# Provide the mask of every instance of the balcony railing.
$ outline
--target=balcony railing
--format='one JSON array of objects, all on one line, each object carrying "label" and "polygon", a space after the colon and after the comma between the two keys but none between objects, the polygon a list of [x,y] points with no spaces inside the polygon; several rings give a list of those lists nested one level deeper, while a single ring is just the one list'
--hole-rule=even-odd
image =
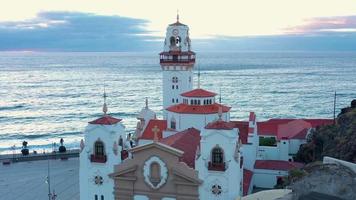
[{"label": "balcony railing", "polygon": [[191,58],[192,59],[176,59],[172,58],[174,59],[160,59],[160,63],[163,64],[178,63],[188,64],[191,63],[195,63],[195,59]]},{"label": "balcony railing", "polygon": [[90,160],[92,161],[90,162],[105,163],[106,163],[107,160],[107,156],[105,155],[97,155],[91,154]]},{"label": "balcony railing", "polygon": [[226,169],[225,162],[221,163],[215,163],[209,162],[208,165],[208,170],[217,171],[225,171]]}]

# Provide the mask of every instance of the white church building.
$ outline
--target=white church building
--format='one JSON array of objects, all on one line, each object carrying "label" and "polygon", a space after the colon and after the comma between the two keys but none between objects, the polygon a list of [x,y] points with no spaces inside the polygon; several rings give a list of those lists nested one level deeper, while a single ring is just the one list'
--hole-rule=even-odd
[{"label": "white church building", "polygon": [[[177,15],[177,21],[168,26],[164,43],[163,52],[159,53],[162,72],[163,96],[163,115],[161,119],[157,118],[155,112],[149,108],[147,98],[145,107],[139,112],[137,117],[138,121],[135,136],[127,135],[122,120],[107,114],[107,106],[104,101],[102,117],[90,122],[84,131],[85,137],[81,143],[80,164],[80,200],[103,200],[124,199],[145,200],[149,199],[172,200],[184,199],[219,200],[234,200],[250,193],[255,188],[273,188],[292,168],[302,168],[302,164],[294,162],[293,157],[297,152],[300,145],[305,143],[311,130],[321,125],[333,123],[329,119],[273,119],[262,122],[257,122],[256,114],[252,111],[247,121],[239,121],[230,119],[230,106],[221,104],[216,101],[216,93],[203,89],[198,80],[197,87],[193,88],[193,74],[196,55],[192,50],[188,26],[181,23]],[[171,166],[171,162],[179,162]]]}]

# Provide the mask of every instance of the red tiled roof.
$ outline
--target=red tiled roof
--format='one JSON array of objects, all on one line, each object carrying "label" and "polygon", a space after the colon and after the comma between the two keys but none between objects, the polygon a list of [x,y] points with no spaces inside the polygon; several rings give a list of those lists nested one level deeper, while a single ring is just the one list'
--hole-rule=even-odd
[{"label": "red tiled roof", "polygon": [[221,120],[217,120],[212,122],[211,122],[206,125],[205,128],[206,129],[210,129],[227,130],[232,130],[234,127],[234,123],[230,122],[228,122]]},{"label": "red tiled roof", "polygon": [[88,122],[90,124],[106,125],[112,125],[117,123],[121,121],[123,119],[119,119],[109,116],[111,115],[104,115],[104,116],[95,120]]},{"label": "red tiled roof", "polygon": [[246,196],[248,194],[248,190],[250,186],[253,174],[253,172],[249,170],[245,169],[243,169],[243,196]]},{"label": "red tiled roof", "polygon": [[308,122],[312,125],[313,128],[315,128],[319,126],[328,125],[330,125],[334,123],[334,120],[332,119],[302,119]]},{"label": "red tiled roof", "polygon": [[167,122],[166,120],[152,119],[148,122],[148,124],[142,134],[139,138],[140,139],[144,139],[153,140],[154,138],[154,132],[152,130],[156,125],[159,130],[159,132],[157,134],[158,139],[161,139],[162,137],[162,132],[167,129]]},{"label": "red tiled roof", "polygon": [[257,122],[257,126],[258,128],[257,130],[259,135],[266,135],[277,136],[278,125],[281,124],[283,124],[293,120],[294,119],[270,119],[270,120],[262,122]]},{"label": "red tiled roof", "polygon": [[189,128],[183,131],[162,139],[159,141],[162,143],[180,150],[184,152],[183,156],[181,157],[181,161],[186,163],[189,167],[195,168],[195,157],[197,149],[198,145],[199,147],[201,137],[200,136],[200,131],[194,128]]},{"label": "red tiled roof", "polygon": [[[280,124],[278,127],[277,132],[277,137],[279,140],[282,139],[289,139],[299,134],[299,138],[300,137],[304,136],[300,134],[304,129],[308,129],[311,128],[311,124],[305,121],[300,119],[296,119],[284,124]],[[305,138],[306,134],[305,133],[304,138]],[[306,133],[308,132],[304,132]]]},{"label": "red tiled roof", "polygon": [[305,165],[304,164],[296,162],[292,162],[280,160],[256,160],[255,163],[254,168],[257,169],[276,170],[284,171],[288,171],[295,168],[301,168]]},{"label": "red tiled roof", "polygon": [[292,139],[306,139],[306,135],[307,135],[309,129],[307,128],[306,128],[302,130],[298,133],[291,137],[289,138]]},{"label": "red tiled roof", "polygon": [[234,128],[238,128],[239,130],[239,138],[241,139],[242,143],[243,144],[247,144],[248,139],[246,138],[248,138],[248,134],[249,122],[247,121],[230,121],[234,124]]},{"label": "red tiled roof", "polygon": [[209,105],[190,105],[181,103],[181,104],[174,105],[170,107],[169,106],[166,110],[177,113],[192,114],[209,114],[218,113],[219,111],[219,107],[222,107],[222,112],[227,112],[232,108],[216,103]]},{"label": "red tiled roof", "polygon": [[212,97],[216,96],[216,93],[211,92],[203,89],[197,88],[199,89],[195,89],[187,92],[182,93],[181,96],[186,97]]},{"label": "red tiled roof", "polygon": [[[261,135],[265,135],[278,136],[278,130],[281,125],[289,123],[293,121],[300,120],[304,121],[310,124],[310,127],[309,125],[306,127],[302,128],[298,131],[295,134],[301,134],[300,132],[305,128],[311,128],[309,127],[315,128],[322,125],[328,125],[333,123],[333,120],[331,119],[272,119],[262,122],[257,122],[258,130],[258,134]],[[292,137],[294,137],[294,135],[293,133]]]}]

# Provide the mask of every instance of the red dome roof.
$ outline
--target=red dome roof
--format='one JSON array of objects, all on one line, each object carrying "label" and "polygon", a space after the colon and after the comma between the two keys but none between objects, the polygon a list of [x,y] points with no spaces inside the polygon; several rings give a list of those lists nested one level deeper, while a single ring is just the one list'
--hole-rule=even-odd
[{"label": "red dome roof", "polygon": [[89,122],[89,124],[107,125],[112,125],[117,123],[121,121],[123,119],[119,119],[109,116],[111,115],[104,115],[104,116],[93,121]]},{"label": "red dome roof", "polygon": [[181,96],[186,97],[215,97],[216,95],[217,94],[203,89],[197,88],[199,89],[195,89],[181,94]]},{"label": "red dome roof", "polygon": [[177,113],[190,114],[211,114],[218,113],[219,111],[219,107],[223,108],[222,109],[222,112],[225,113],[227,112],[232,108],[216,103],[208,105],[193,105],[185,104],[181,103],[181,104],[174,105],[167,108],[166,110]]}]

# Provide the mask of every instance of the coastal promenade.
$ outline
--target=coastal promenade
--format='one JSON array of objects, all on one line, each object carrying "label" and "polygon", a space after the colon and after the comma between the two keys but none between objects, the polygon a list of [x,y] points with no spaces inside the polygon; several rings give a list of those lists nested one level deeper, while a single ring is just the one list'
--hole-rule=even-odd
[{"label": "coastal promenade", "polygon": [[6,154],[0,155],[0,163],[5,164],[9,164],[15,162],[22,162],[39,160],[56,159],[66,159],[75,157],[79,157],[79,149],[75,149],[71,150],[68,150],[64,153],[55,152],[49,153],[31,153],[28,155],[24,156],[21,154]]},{"label": "coastal promenade", "polygon": [[[24,159],[18,159],[22,162],[16,162],[9,165],[0,164],[0,199],[23,200],[48,200],[48,184],[46,183],[48,171],[48,163],[50,167],[50,171],[51,193],[54,190],[57,195],[57,199],[70,200],[79,200],[79,158],[75,157],[65,160],[57,159],[24,161]],[[42,158],[44,157],[30,156],[27,158],[36,159]]]}]

